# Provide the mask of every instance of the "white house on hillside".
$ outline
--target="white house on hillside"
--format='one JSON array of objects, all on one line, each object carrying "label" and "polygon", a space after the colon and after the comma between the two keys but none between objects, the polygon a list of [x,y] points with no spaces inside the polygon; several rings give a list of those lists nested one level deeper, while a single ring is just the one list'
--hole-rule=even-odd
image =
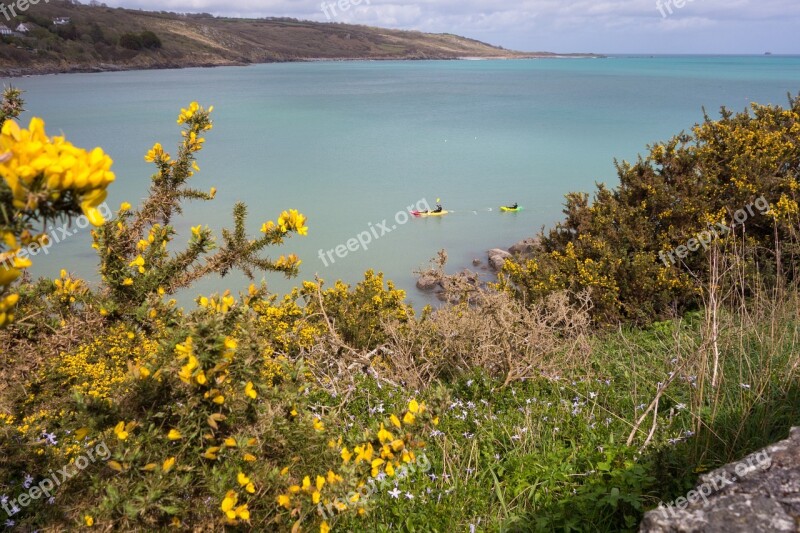
[{"label": "white house on hillside", "polygon": [[0,36],[6,36],[13,35],[13,31],[9,28],[3,24],[0,24]]},{"label": "white house on hillside", "polygon": [[21,33],[28,33],[32,28],[24,23],[20,23],[16,28],[15,31]]},{"label": "white house on hillside", "polygon": [[59,17],[53,19],[53,24],[56,25],[66,25],[70,23],[71,21],[70,17]]}]

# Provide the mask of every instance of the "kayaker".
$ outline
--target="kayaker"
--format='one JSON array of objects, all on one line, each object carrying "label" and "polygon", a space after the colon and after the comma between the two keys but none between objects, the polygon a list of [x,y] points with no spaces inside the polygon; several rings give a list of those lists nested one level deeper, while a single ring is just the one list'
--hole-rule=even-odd
[{"label": "kayaker", "polygon": [[443,210],[443,208],[441,204],[437,204],[435,209],[431,212],[436,213],[441,213]]},{"label": "kayaker", "polygon": [[518,208],[518,203],[515,202],[513,205],[509,206],[509,210],[510,209],[514,210]]}]

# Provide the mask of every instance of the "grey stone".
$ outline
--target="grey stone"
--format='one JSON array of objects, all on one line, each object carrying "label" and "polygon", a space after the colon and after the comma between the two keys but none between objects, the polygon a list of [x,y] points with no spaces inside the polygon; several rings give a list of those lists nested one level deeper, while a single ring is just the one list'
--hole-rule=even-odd
[{"label": "grey stone", "polygon": [[724,466],[702,476],[691,502],[657,508],[646,513],[640,526],[639,533],[723,533],[800,532],[800,428],[793,428],[789,438],[769,446],[736,462]]},{"label": "grey stone", "polygon": [[493,269],[498,271],[501,270],[503,266],[506,259],[512,258],[512,255],[508,252],[504,250],[500,249],[493,249],[488,251],[488,261],[490,265]]},{"label": "grey stone", "polygon": [[527,238],[511,246],[508,250],[512,255],[518,255],[527,256],[532,255],[536,248],[538,242],[538,238]]}]

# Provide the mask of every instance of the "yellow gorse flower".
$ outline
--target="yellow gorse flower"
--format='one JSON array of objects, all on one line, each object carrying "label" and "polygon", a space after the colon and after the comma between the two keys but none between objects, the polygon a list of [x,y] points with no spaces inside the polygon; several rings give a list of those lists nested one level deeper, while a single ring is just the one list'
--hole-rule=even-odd
[{"label": "yellow gorse flower", "polygon": [[145,273],[145,267],[144,269],[145,262],[144,258],[140,255],[139,255],[128,265],[131,267],[138,267],[138,271],[141,273]]},{"label": "yellow gorse flower", "polygon": [[278,505],[287,509],[291,509],[291,499],[289,495],[285,494],[282,494],[277,497],[277,501]]},{"label": "yellow gorse flower", "polygon": [[28,129],[22,129],[14,120],[7,120],[0,131],[0,154],[11,154],[0,163],[0,174],[12,192],[14,206],[23,209],[36,209],[42,197],[58,199],[68,192],[74,195],[82,211],[93,225],[98,226],[105,222],[97,208],[106,198],[106,187],[116,179],[110,169],[114,161],[99,148],[89,151],[76,147],[61,137],[48,137],[45,132],[45,124],[42,119],[35,117],[30,120]]},{"label": "yellow gorse flower", "polygon": [[165,473],[169,472],[173,467],[175,463],[176,459],[174,456],[167,459],[163,462],[162,469]]},{"label": "yellow gorse flower", "polygon": [[55,293],[59,298],[61,302],[65,304],[75,302],[75,296],[85,292],[86,288],[81,280],[75,280],[70,277],[66,270],[62,269],[60,273],[60,278],[54,280],[54,285],[56,289]]},{"label": "yellow gorse flower", "polygon": [[336,474],[331,470],[329,470],[327,474],[327,478],[326,478],[329,485],[331,485],[335,483],[340,482],[343,480],[342,476]]},{"label": "yellow gorse flower", "polygon": [[226,494],[222,501],[220,508],[229,522],[234,523],[238,519],[249,521],[250,516],[247,504],[236,506],[238,502],[238,497],[235,491],[231,490],[226,493]]},{"label": "yellow gorse flower", "polygon": [[238,346],[237,342],[234,338],[226,337],[223,342],[224,346],[224,352],[223,356],[227,359],[232,359]]},{"label": "yellow gorse flower", "polygon": [[164,152],[161,143],[156,143],[148,152],[145,156],[145,161],[150,162],[160,161],[166,163],[170,162],[170,155]]},{"label": "yellow gorse flower", "polygon": [[356,455],[355,460],[355,464],[358,464],[362,461],[371,462],[374,454],[374,449],[371,443],[368,443],[364,446],[355,446],[354,451]]},{"label": "yellow gorse flower", "polygon": [[194,354],[193,341],[191,336],[188,336],[184,342],[176,345],[175,352],[177,359],[185,362],[177,376],[185,383],[191,383],[194,377],[199,385],[203,385],[206,381],[205,375],[199,366],[199,362]]},{"label": "yellow gorse flower", "polygon": [[245,487],[245,490],[249,493],[254,493],[255,491],[254,485],[251,481],[249,477],[242,472],[239,472],[237,476],[237,482],[243,487]]},{"label": "yellow gorse flower", "polygon": [[342,449],[341,454],[340,454],[345,464],[349,462],[353,455],[346,447]]},{"label": "yellow gorse flower", "polygon": [[125,421],[121,421],[114,427],[114,432],[117,438],[122,441],[126,440],[129,434],[126,430]]},{"label": "yellow gorse flower", "polygon": [[[291,230],[295,231],[301,235],[307,235],[308,228],[305,225],[307,218],[294,209],[291,209],[287,211],[283,211],[279,217],[277,224],[283,234]],[[261,231],[264,231],[263,226]]]},{"label": "yellow gorse flower", "polygon": [[[199,104],[195,101],[191,102],[188,108],[182,108],[179,116],[177,120],[177,124],[182,124],[192,119],[196,113],[200,108]],[[213,108],[210,108],[209,111],[210,112]]]},{"label": "yellow gorse flower", "polygon": [[393,440],[393,435],[388,431],[384,427],[384,423],[380,423],[380,428],[377,434],[378,439],[382,443],[388,442]]},{"label": "yellow gorse flower", "polygon": [[202,455],[201,453],[201,457],[211,460],[215,460],[217,459],[217,455],[220,450],[220,447],[215,446],[208,448]]},{"label": "yellow gorse flower", "polygon": [[[210,298],[204,296],[200,297],[197,301],[200,306],[212,311],[220,313],[227,313],[235,303],[235,298],[230,295],[230,291],[226,290],[221,297],[215,295]],[[226,343],[226,349],[228,346]]]},{"label": "yellow gorse flower", "polygon": [[[14,315],[10,312],[19,300],[19,294],[12,294],[4,298],[0,298],[0,328],[6,323],[12,321]],[[4,267],[0,266],[0,278],[2,278],[3,268]],[[0,280],[0,285],[2,285],[2,280]]]},{"label": "yellow gorse flower", "polygon": [[198,225],[191,228],[192,236],[193,239],[199,239],[202,237],[203,233],[203,229],[204,229],[202,225]]},{"label": "yellow gorse flower", "polygon": [[280,268],[291,268],[299,266],[303,262],[295,254],[291,254],[288,256],[281,256],[275,261],[275,265]]},{"label": "yellow gorse flower", "polygon": [[424,403],[420,404],[413,398],[408,405],[408,411],[415,415],[420,414],[426,409]]}]

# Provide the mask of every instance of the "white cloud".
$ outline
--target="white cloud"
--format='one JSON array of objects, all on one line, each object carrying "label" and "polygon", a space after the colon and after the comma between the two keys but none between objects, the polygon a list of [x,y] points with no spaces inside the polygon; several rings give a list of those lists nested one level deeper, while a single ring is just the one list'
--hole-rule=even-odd
[{"label": "white cloud", "polygon": [[[593,49],[600,50],[612,43],[625,43],[628,36],[631,51],[644,50],[649,37],[679,33],[695,34],[695,42],[720,42],[711,37],[725,36],[735,38],[745,25],[750,24],[753,40],[794,48],[793,52],[800,52],[794,32],[779,33],[775,28],[800,23],[800,3],[795,0],[684,0],[682,8],[675,5],[682,0],[660,0],[662,6],[670,5],[659,11],[656,0],[505,0],[498,2],[483,0],[362,0],[361,4],[344,11],[336,7],[339,0],[240,0],[233,2],[218,0],[105,0],[108,5],[181,12],[208,12],[218,15],[253,17],[285,16],[311,20],[341,22],[426,31],[455,33],[504,45],[508,42],[523,43],[531,49],[544,49],[550,42],[562,51]],[[335,5],[336,16],[329,19],[320,7],[323,2]],[[720,32],[714,36],[702,35],[709,31]]]}]

